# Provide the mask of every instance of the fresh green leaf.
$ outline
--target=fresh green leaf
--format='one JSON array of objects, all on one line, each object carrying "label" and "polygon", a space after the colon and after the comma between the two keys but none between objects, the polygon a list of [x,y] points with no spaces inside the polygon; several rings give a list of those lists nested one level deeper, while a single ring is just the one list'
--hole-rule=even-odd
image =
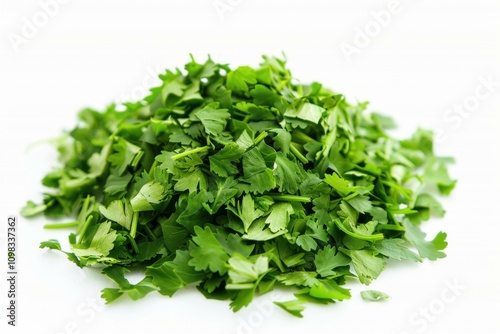
[{"label": "fresh green leaf", "polygon": [[234,91],[238,93],[243,93],[248,91],[248,84],[255,84],[257,83],[255,70],[248,66],[239,66],[236,70],[232,71],[227,74],[227,88]]},{"label": "fresh green leaf", "polygon": [[388,257],[393,259],[400,260],[406,259],[415,262],[422,262],[421,258],[411,250],[405,247],[404,243],[406,243],[401,239],[396,238],[394,239],[386,239],[378,241],[374,244],[375,248],[382,254]]},{"label": "fresh green leaf", "polygon": [[276,302],[275,300],[274,304],[278,305],[280,307],[284,310],[293,315],[297,317],[302,318],[302,311],[304,311],[305,307],[304,302],[298,299],[289,301],[281,302]]},{"label": "fresh green leaf", "polygon": [[111,250],[114,246],[113,242],[114,242],[117,237],[116,231],[112,230],[110,222],[100,223],[91,241],[88,246],[77,244],[79,245],[73,245],[72,249],[73,253],[79,257],[104,257],[108,255]]},{"label": "fresh green leaf", "polygon": [[366,301],[380,301],[385,299],[390,298],[390,296],[383,292],[378,291],[374,290],[366,290],[360,292],[362,299]]},{"label": "fresh green leaf", "polygon": [[331,246],[327,246],[317,252],[314,259],[314,263],[318,274],[323,277],[327,277],[336,274],[332,269],[350,264],[350,260],[348,257],[332,248]]},{"label": "fresh green leaf", "polygon": [[196,112],[195,115],[201,122],[203,124],[205,131],[209,135],[216,136],[222,132],[226,128],[227,120],[230,116],[226,109],[219,109],[219,103],[215,102],[210,104],[209,104],[202,109]]},{"label": "fresh green leaf", "polygon": [[386,264],[382,258],[376,256],[368,250],[354,250],[347,253],[351,257],[353,266],[356,272],[361,283],[368,285],[375,279],[376,279],[385,268]]},{"label": "fresh green leaf", "polygon": [[447,234],[440,231],[432,241],[425,241],[426,234],[419,229],[412,223],[407,219],[403,220],[403,225],[405,228],[405,238],[416,247],[420,255],[421,256],[430,260],[435,260],[439,258],[443,258],[447,255],[441,251],[446,248],[447,244],[446,239]]},{"label": "fresh green leaf", "polygon": [[229,258],[228,255],[209,227],[202,228],[198,226],[194,227],[195,235],[192,239],[196,245],[192,248],[191,253],[192,258],[189,262],[189,265],[194,266],[197,271],[204,270],[209,270],[213,272],[218,272],[222,275],[226,273],[227,271],[226,265]]}]

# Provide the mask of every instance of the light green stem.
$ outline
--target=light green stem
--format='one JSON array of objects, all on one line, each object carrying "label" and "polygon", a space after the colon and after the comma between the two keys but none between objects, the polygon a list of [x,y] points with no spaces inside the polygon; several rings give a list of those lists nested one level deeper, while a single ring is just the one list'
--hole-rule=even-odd
[{"label": "light green stem", "polygon": [[267,137],[268,133],[265,131],[263,132],[256,138],[255,137],[254,144],[255,145],[256,145],[260,142]]},{"label": "light green stem", "polygon": [[58,229],[65,228],[74,227],[78,226],[79,223],[75,221],[76,222],[61,223],[47,224],[43,226],[46,229]]},{"label": "light green stem", "polygon": [[338,228],[345,233],[352,237],[362,240],[375,241],[384,239],[384,235],[380,233],[371,235],[363,235],[350,231],[344,226],[340,220],[341,219],[335,219],[335,222]]},{"label": "light green stem", "polygon": [[78,243],[79,244],[81,244],[84,235],[93,218],[93,215],[89,215],[86,220],[83,226],[81,231],[80,232],[80,237]]},{"label": "light green stem", "polygon": [[131,235],[127,235],[128,238],[135,253],[138,254],[139,252],[139,250],[137,245],[134,239]]},{"label": "light green stem", "polygon": [[306,157],[303,156],[297,149],[294,145],[293,142],[290,146],[290,150],[303,164],[307,164],[309,162]]},{"label": "light green stem", "polygon": [[130,236],[133,238],[135,238],[137,229],[138,219],[138,212],[134,212],[133,214],[131,226],[130,232]]},{"label": "light green stem", "polygon": [[303,196],[292,195],[280,194],[268,194],[269,197],[276,201],[287,202],[300,202],[307,203],[311,202],[311,198]]},{"label": "light green stem", "polygon": [[205,147],[201,147],[197,148],[187,151],[177,154],[171,157],[172,160],[177,160],[196,153],[203,152],[209,150],[210,147],[208,146],[203,146]]}]

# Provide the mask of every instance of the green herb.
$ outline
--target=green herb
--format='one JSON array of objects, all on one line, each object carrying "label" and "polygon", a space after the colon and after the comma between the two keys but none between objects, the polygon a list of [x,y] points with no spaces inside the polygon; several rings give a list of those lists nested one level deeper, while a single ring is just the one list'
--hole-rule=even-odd
[{"label": "green herb", "polygon": [[[443,217],[444,210],[434,196],[437,192],[448,196],[455,185],[445,167],[452,159],[436,157],[433,152],[432,132],[420,129],[408,139],[398,140],[387,133],[395,124],[389,117],[365,112],[368,103],[352,104],[319,83],[296,84],[284,60],[264,56],[262,64],[256,69],[244,65],[234,69],[208,60],[201,65],[193,59],[182,70],[167,71],[159,76],[163,83],[142,101],[110,106],[102,112],[86,109],[80,112],[78,125],[58,141],[61,166],[48,174],[41,182],[54,191],[45,193],[42,204],[29,203],[21,212],[26,216],[44,215],[51,218],[72,217],[68,224],[48,224],[46,228],[75,228],[69,238],[72,249],[64,252],[78,266],[106,267],[101,271],[116,283],[116,287],[103,289],[101,296],[110,302],[125,294],[136,300],[153,291],[171,296],[179,289],[194,285],[208,298],[231,300],[230,307],[236,311],[249,304],[255,295],[267,292],[278,286],[296,286],[296,299],[275,304],[294,315],[301,317],[305,302],[329,303],[351,298],[349,290],[342,287],[350,276],[367,285],[380,276],[388,260],[407,260],[419,262],[424,258],[435,260],[445,256],[446,234],[441,232],[429,242],[419,226],[432,216]],[[135,266],[144,272],[144,280],[132,285],[125,276]],[[62,251],[56,239],[41,243],[42,247]],[[363,298],[373,300],[384,298],[385,294],[364,291]]]},{"label": "green herb", "polygon": [[383,292],[374,290],[366,290],[360,292],[362,299],[366,301],[380,301],[385,299],[390,298],[390,296]]}]

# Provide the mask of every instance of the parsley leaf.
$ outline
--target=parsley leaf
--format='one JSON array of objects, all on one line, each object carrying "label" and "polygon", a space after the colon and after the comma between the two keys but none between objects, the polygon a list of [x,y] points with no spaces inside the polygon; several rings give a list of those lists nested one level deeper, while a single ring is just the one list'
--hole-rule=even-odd
[{"label": "parsley leaf", "polygon": [[203,124],[206,134],[216,136],[224,130],[227,124],[227,120],[231,115],[227,111],[227,109],[219,109],[219,103],[215,102],[207,105],[202,109],[196,112],[195,115],[201,122]]},{"label": "parsley leaf", "polygon": [[346,256],[339,252],[338,252],[330,246],[327,246],[320,250],[319,250],[315,256],[314,263],[316,267],[316,271],[320,276],[325,277],[331,276],[337,274],[332,270],[336,268],[350,264],[350,259]]},{"label": "parsley leaf", "polygon": [[113,242],[114,242],[117,237],[116,231],[111,229],[111,222],[100,223],[89,245],[80,245],[82,244],[73,245],[72,249],[74,254],[79,257],[104,257],[108,255],[111,250],[114,246]]},{"label": "parsley leaf", "polygon": [[432,241],[425,241],[426,234],[419,229],[412,223],[407,219],[403,220],[403,225],[405,228],[405,238],[415,246],[421,256],[430,260],[435,260],[439,258],[443,258],[447,255],[442,251],[447,245],[446,238],[447,234],[440,231]]},{"label": "parsley leaf", "polygon": [[366,290],[360,292],[362,299],[366,301],[378,301],[390,298],[386,293],[374,290]]},{"label": "parsley leaf", "polygon": [[227,253],[212,232],[209,227],[202,228],[198,226],[194,227],[195,235],[192,239],[195,244],[193,246],[190,253],[192,258],[189,262],[190,265],[194,266],[197,271],[210,269],[213,272],[217,272],[222,275],[227,272],[226,264],[229,258]]},{"label": "parsley leaf", "polygon": [[239,66],[236,70],[232,71],[227,74],[227,88],[236,92],[241,93],[248,92],[248,84],[255,84],[257,83],[255,70],[248,66]]}]

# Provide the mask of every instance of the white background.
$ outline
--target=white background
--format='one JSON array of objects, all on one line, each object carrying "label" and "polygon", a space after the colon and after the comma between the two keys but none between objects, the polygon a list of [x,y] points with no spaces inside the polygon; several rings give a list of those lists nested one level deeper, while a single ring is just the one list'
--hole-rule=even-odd
[{"label": "white background", "polygon": [[[426,232],[447,231],[449,244],[446,259],[422,264],[390,263],[387,270],[369,287],[387,292],[392,298],[381,303],[364,303],[358,294],[364,287],[351,281],[352,300],[328,306],[308,305],[303,319],[294,318],[276,307],[269,307],[269,297],[257,299],[250,307],[235,314],[229,311],[227,302],[208,301],[193,288],[181,291],[172,298],[152,294],[137,303],[124,299],[103,308],[98,300],[99,289],[113,284],[96,270],[80,270],[60,254],[38,249],[39,242],[51,238],[65,239],[68,231],[47,231],[43,229],[44,219],[19,220],[19,273],[18,328],[8,328],[8,333],[140,333],[145,332],[274,333],[336,332],[341,333],[499,333],[500,285],[499,161],[500,127],[500,3],[496,0],[461,1],[401,0],[398,13],[385,18],[385,26],[378,24],[372,13],[387,9],[389,1],[266,1],[262,0],[106,1],[65,1],[45,23],[41,5],[36,1],[1,0],[0,9],[0,129],[1,221],[5,222],[7,215],[17,213],[27,199],[41,199],[39,180],[56,162],[56,156],[48,144],[29,145],[54,137],[75,125],[77,110],[87,106],[102,109],[110,102],[141,95],[143,82],[148,87],[155,82],[150,73],[165,68],[182,67],[191,53],[202,62],[209,53],[215,61],[237,65],[258,65],[261,54],[278,55],[285,51],[295,77],[305,82],[316,80],[346,95],[350,101],[370,100],[372,109],[393,116],[401,128],[399,134],[407,135],[419,126],[440,131],[442,140],[436,147],[438,154],[455,156],[457,163],[450,171],[459,181],[455,192],[443,202],[447,211],[446,218],[425,224]],[[0,283],[1,326],[6,329],[6,280]],[[348,58],[341,47],[348,44],[358,49]],[[453,112],[453,106],[465,104],[469,110],[460,115]],[[5,224],[1,223],[2,251],[5,255]],[[488,91],[481,79],[497,82]],[[366,28],[370,34],[367,41],[358,36]],[[6,271],[5,256],[0,256],[1,272]],[[228,6],[224,13],[214,7],[217,3]],[[35,30],[27,28],[27,22],[36,23]],[[448,284],[459,285],[454,294]],[[476,90],[483,94],[478,100]]]}]

